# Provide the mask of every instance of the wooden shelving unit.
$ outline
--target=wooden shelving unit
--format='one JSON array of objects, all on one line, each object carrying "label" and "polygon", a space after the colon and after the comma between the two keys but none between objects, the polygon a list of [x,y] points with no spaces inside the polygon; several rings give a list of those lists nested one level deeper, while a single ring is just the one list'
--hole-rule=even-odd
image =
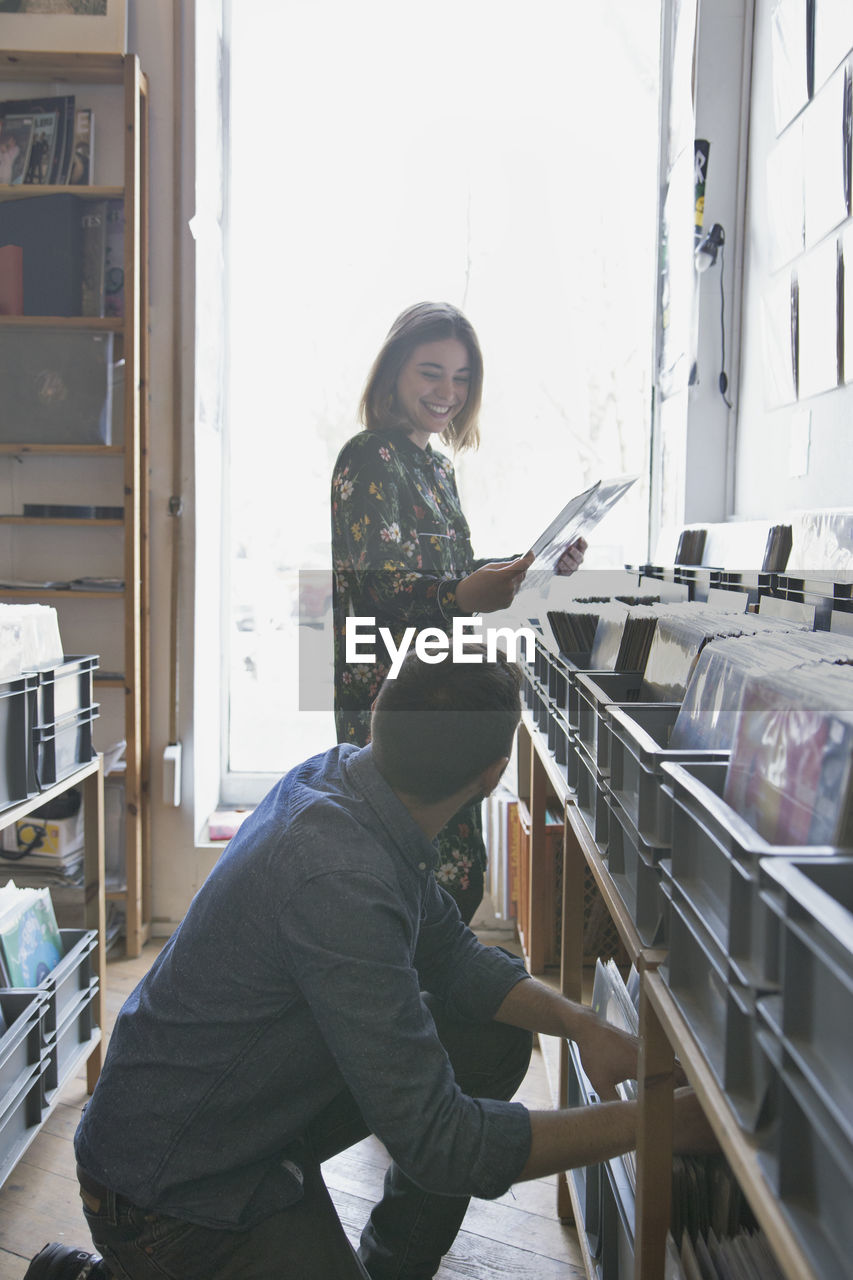
[{"label": "wooden shelving unit", "polygon": [[[125,219],[124,274],[125,309],[123,318],[33,316],[0,318],[0,331],[13,328],[109,332],[115,335],[124,363],[123,438],[122,444],[38,445],[24,439],[0,444],[0,455],[63,459],[123,458],[122,520],[37,521],[5,515],[0,523],[15,525],[19,539],[27,536],[18,526],[57,526],[57,534],[68,539],[72,523],[90,533],[95,528],[122,528],[123,591],[101,591],[18,588],[1,590],[0,599],[50,601],[61,614],[71,600],[100,600],[111,612],[108,626],[123,630],[123,679],[98,682],[98,688],[125,691],[120,715],[127,744],[125,786],[125,885],[109,895],[124,905],[127,955],[138,956],[150,932],[149,749],[148,382],[148,85],[135,55],[3,51],[0,55],[0,98],[74,91],[75,86],[107,86],[123,119],[121,155],[108,157],[110,166],[121,182],[95,186],[21,186],[0,188],[0,200],[36,200],[63,192],[87,199],[123,198]],[[20,566],[17,576],[27,580],[39,576],[26,571],[26,549],[15,554]],[[99,631],[94,627],[87,652],[101,653]]]},{"label": "wooden shelving unit", "polygon": [[[548,798],[555,798],[565,806],[561,966],[558,983],[563,994],[576,1001],[584,999],[583,934],[584,867],[590,868],[630,959],[641,974],[640,1130],[638,1134],[634,1250],[634,1280],[659,1280],[664,1273],[664,1251],[670,1212],[668,1189],[672,1170],[672,1106],[676,1056],[693,1086],[745,1196],[764,1231],[787,1280],[817,1280],[760,1169],[754,1144],[739,1126],[700,1049],[657,971],[667,952],[643,946],[634,923],[612,881],[606,863],[574,803],[566,781],[530,711],[524,710],[518,736],[518,789],[531,813],[529,860],[530,902],[527,919],[518,923],[529,971],[534,972],[540,960],[543,889],[538,880],[545,837],[545,809]],[[587,1277],[598,1280],[599,1271],[582,1228],[584,1211],[571,1178],[561,1177],[558,1184],[558,1214],[576,1222]],[[540,1037],[555,1106],[566,1106],[568,1061],[565,1043]]]}]

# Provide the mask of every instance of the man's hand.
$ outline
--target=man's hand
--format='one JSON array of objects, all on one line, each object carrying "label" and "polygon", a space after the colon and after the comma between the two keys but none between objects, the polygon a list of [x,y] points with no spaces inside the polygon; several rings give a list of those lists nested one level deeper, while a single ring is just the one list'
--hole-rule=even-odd
[{"label": "man's hand", "polygon": [[475,571],[460,582],[456,590],[456,600],[461,610],[466,613],[487,613],[506,608],[511,604],[533,559],[533,553],[529,552],[524,556],[507,562],[495,562]]},{"label": "man's hand", "polygon": [[575,572],[581,565],[584,559],[584,554],[589,545],[583,537],[580,537],[565,547],[556,567],[556,572],[562,576],[567,576]]},{"label": "man's hand", "polygon": [[495,1015],[497,1020],[530,1030],[575,1041],[580,1053],[584,1071],[602,1100],[617,1098],[615,1085],[624,1080],[637,1079],[639,1043],[637,1038],[612,1026],[595,1014],[590,1007],[570,1000],[531,977],[519,982],[510,990]]},{"label": "man's hand", "polygon": [[708,1120],[692,1088],[684,1087],[676,1090],[674,1096],[674,1112],[673,1149],[676,1154],[714,1154],[720,1152],[720,1145]]},{"label": "man's hand", "polygon": [[618,1099],[616,1085],[625,1080],[637,1080],[638,1071],[639,1039],[609,1024],[590,1011],[584,1019],[576,1019],[572,1034],[579,1048],[584,1072],[602,1101]]}]

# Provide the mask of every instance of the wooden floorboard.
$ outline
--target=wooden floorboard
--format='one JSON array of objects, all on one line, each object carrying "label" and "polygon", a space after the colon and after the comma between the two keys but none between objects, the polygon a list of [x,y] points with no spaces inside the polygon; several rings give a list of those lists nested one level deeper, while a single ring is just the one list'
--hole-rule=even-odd
[{"label": "wooden floorboard", "polygon": [[[0,1280],[21,1280],[32,1256],[49,1240],[89,1248],[89,1238],[77,1191],[72,1138],[87,1096],[83,1069],[63,1090],[61,1100],[0,1190]],[[519,1184],[496,1201],[473,1200],[460,1233],[436,1280],[578,1280],[584,1273],[575,1231],[557,1220],[555,1180],[545,1179]],[[325,1164],[324,1174],[345,1229],[354,1243],[379,1193],[388,1157],[380,1143],[371,1137]],[[135,961],[118,958],[108,962],[106,1001],[107,1036],[119,1007],[156,956],[163,942],[154,940]],[[518,1098],[534,1109],[551,1106],[549,1085],[541,1052],[537,1049]]]}]

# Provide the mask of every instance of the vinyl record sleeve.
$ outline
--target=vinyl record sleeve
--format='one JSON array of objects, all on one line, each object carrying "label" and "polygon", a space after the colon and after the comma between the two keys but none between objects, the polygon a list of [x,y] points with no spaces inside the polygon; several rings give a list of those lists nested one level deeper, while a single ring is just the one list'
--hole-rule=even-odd
[{"label": "vinyl record sleeve", "polygon": [[607,480],[600,480],[588,489],[572,498],[539,536],[531,546],[535,559],[530,568],[531,572],[546,570],[554,571],[566,546],[593,530],[603,517],[637,480],[638,476],[623,476]]}]

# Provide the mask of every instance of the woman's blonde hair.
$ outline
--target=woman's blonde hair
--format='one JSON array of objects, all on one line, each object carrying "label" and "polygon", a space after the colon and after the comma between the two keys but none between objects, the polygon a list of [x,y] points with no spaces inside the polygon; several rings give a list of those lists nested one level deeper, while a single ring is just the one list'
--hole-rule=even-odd
[{"label": "woman's blonde hair", "polygon": [[469,357],[469,382],[466,403],[440,438],[457,452],[479,445],[479,419],[483,382],[483,359],[476,333],[467,318],[455,307],[447,303],[422,302],[406,309],[395,320],[370,370],[360,404],[359,417],[366,430],[389,429],[407,429],[410,425],[397,402],[396,387],[400,373],[415,348],[425,343],[454,337],[465,346]]}]

